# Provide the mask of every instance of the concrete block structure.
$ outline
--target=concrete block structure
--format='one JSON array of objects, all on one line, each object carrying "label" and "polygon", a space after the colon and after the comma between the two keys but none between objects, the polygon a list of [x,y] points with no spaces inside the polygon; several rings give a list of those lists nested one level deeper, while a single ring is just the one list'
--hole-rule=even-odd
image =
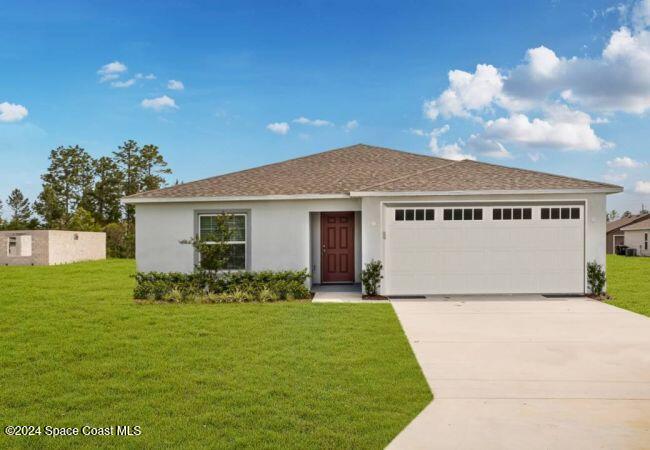
[{"label": "concrete block structure", "polygon": [[83,261],[106,259],[106,234],[102,232],[87,232],[56,230],[13,230],[9,231],[0,231],[0,266],[55,265]]}]

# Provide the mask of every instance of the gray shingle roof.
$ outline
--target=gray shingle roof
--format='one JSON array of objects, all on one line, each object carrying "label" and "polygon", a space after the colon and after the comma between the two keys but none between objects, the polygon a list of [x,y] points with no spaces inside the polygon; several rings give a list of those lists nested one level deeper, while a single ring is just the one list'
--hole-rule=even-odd
[{"label": "gray shingle roof", "polygon": [[602,189],[621,190],[618,186],[472,161],[455,161],[380,147],[358,144],[281,162],[133,195],[128,199],[156,199],[175,198],[261,196],[315,194],[348,194],[352,192],[467,191],[494,190]]},{"label": "gray shingle roof", "polygon": [[607,233],[621,228],[626,226],[643,220],[646,218],[650,218],[650,215],[646,214],[644,215],[634,215],[627,217],[623,217],[613,221],[607,222]]},{"label": "gray shingle roof", "polygon": [[622,227],[623,232],[624,231],[645,230],[650,230],[650,218],[644,220],[642,220],[627,226]]}]

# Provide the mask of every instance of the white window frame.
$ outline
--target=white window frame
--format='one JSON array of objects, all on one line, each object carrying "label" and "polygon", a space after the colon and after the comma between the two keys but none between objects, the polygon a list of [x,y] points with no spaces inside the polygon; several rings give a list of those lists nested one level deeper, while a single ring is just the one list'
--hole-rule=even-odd
[{"label": "white window frame", "polygon": [[[14,257],[19,256],[18,253],[18,238],[15,236],[9,236],[7,242],[7,256],[10,257]],[[11,252],[12,246],[14,250],[14,253]],[[13,246],[12,245],[13,242]]]},{"label": "white window frame", "polygon": [[[248,236],[248,219],[246,213],[233,213],[225,212],[221,213],[198,213],[198,234],[201,239],[201,218],[204,217],[235,216],[244,216],[244,233],[245,241],[224,241],[225,244],[230,245],[244,245],[244,267],[240,269],[222,269],[223,272],[245,271],[248,266],[248,244],[247,240]],[[216,242],[208,241],[204,244],[211,245],[217,244]],[[199,263],[201,256],[199,252],[198,257]]]}]

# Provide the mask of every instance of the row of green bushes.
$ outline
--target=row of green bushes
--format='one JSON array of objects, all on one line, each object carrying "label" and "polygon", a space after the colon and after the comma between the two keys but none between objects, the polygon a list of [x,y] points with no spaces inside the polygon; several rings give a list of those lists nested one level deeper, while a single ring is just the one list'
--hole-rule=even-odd
[{"label": "row of green bushes", "polygon": [[136,274],[136,285],[134,293],[134,298],[138,299],[182,303],[219,303],[268,302],[298,299],[308,299],[312,296],[305,283],[309,275],[307,270],[301,271],[286,271],[234,272],[218,273],[203,271],[198,271],[190,274],[180,273],[166,273],[152,272]]}]

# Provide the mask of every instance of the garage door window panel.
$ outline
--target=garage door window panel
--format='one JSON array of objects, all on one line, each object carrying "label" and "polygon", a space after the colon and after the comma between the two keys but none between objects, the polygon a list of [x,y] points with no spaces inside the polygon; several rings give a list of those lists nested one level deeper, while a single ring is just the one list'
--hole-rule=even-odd
[{"label": "garage door window panel", "polygon": [[571,219],[580,219],[580,208],[571,208]]}]

